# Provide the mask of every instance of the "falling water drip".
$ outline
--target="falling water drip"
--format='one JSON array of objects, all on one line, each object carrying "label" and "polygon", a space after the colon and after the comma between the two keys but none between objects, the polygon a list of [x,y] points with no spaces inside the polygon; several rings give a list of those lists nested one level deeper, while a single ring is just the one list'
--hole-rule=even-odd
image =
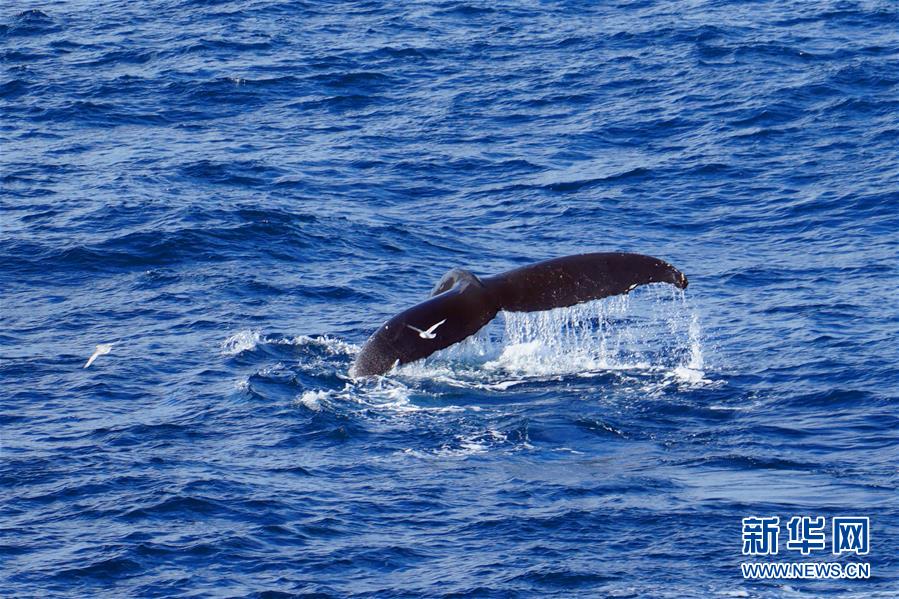
[{"label": "falling water drip", "polygon": [[695,310],[687,303],[682,292],[667,285],[652,285],[639,288],[629,295],[616,296],[574,306],[539,312],[503,312],[493,323],[471,338],[435,354],[425,362],[425,369],[439,365],[464,364],[488,370],[504,370],[529,375],[539,375],[627,369],[660,369],[672,371],[682,368],[701,378],[703,364],[699,318]]}]

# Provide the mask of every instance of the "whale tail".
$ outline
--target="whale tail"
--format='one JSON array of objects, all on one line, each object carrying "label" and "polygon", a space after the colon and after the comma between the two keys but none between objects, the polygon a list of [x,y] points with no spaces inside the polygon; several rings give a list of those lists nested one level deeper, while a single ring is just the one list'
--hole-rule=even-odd
[{"label": "whale tail", "polygon": [[483,280],[486,290],[497,299],[500,309],[512,312],[534,312],[569,306],[614,295],[625,294],[640,285],[660,282],[669,283],[684,290],[688,284],[686,276],[671,265],[657,258],[638,254],[620,253],[594,253],[557,258],[518,268]]},{"label": "whale tail", "polygon": [[[435,287],[430,298],[395,316],[382,325],[368,340],[357,357],[350,374],[355,377],[383,374],[397,365],[415,361],[454,344],[474,334],[495,317],[498,309],[478,278],[467,271],[454,270],[447,273]],[[429,336],[422,333],[428,331],[433,331]]]},{"label": "whale tail", "polygon": [[668,263],[654,257],[624,253],[592,253],[558,258],[526,266],[482,279],[463,269],[451,269],[435,286],[429,299],[395,316],[381,326],[368,340],[357,357],[351,372],[354,377],[384,374],[395,366],[423,358],[473,335],[503,310],[513,312],[532,312],[564,307],[609,296],[627,293],[639,285],[662,282],[684,289],[688,284],[686,276]]},{"label": "whale tail", "polygon": [[484,284],[479,278],[470,271],[458,268],[454,268],[447,272],[434,287],[429,295],[433,297],[448,290],[457,285],[473,285],[484,288]]}]

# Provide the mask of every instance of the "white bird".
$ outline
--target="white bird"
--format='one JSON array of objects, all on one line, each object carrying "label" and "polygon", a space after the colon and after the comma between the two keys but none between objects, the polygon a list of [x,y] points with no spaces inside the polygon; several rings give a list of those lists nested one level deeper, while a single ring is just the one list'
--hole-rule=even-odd
[{"label": "white bird", "polygon": [[432,326],[426,330],[422,330],[414,326],[407,324],[407,327],[419,333],[419,336],[423,339],[435,339],[437,335],[433,332],[441,325],[446,322],[446,319],[443,319]]},{"label": "white bird", "polygon": [[97,345],[95,350],[86,363],[83,368],[88,368],[99,356],[108,354],[111,352],[113,345],[112,343],[108,344],[101,344]]}]

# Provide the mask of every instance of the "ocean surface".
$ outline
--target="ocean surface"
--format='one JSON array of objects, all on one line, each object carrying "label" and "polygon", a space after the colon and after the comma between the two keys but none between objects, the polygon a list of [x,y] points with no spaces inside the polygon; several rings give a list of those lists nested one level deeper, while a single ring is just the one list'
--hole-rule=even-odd
[{"label": "ocean surface", "polygon": [[[898,597],[899,586],[899,4],[893,2],[552,2],[20,1],[0,5],[0,295],[0,597]],[[460,266],[486,276],[541,259],[592,251],[637,251],[667,260],[689,275],[687,291],[651,284],[628,295],[545,313],[502,314],[476,338],[382,377],[354,381],[347,372],[365,339],[387,318],[422,300],[445,271]],[[868,562],[869,580],[743,580],[743,561]],[[777,557],[742,556],[741,519],[777,515],[782,525]],[[835,516],[868,516],[870,554],[832,556],[829,520]],[[827,548],[805,556],[784,547],[789,517],[827,517]],[[83,369],[97,344],[114,347]]]}]

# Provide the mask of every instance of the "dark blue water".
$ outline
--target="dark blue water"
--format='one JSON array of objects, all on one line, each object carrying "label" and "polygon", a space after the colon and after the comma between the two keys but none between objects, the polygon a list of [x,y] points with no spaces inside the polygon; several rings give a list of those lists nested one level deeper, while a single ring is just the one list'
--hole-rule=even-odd
[{"label": "dark blue water", "polygon": [[[6,2],[0,9],[0,171],[2,190],[0,373],[0,596],[665,597],[896,597],[899,591],[899,6],[892,2],[422,2],[104,2]],[[691,277],[685,295],[664,286],[564,311],[499,317],[478,339],[377,380],[353,381],[346,374],[361,344],[384,319],[421,300],[445,271],[459,265],[487,275],[543,258],[611,249],[647,253],[668,260]],[[744,582],[739,570],[743,516],[870,516],[870,580]],[[825,551],[806,558],[782,548],[777,559],[860,562]],[[101,342],[115,344],[89,368],[82,365]]]}]

